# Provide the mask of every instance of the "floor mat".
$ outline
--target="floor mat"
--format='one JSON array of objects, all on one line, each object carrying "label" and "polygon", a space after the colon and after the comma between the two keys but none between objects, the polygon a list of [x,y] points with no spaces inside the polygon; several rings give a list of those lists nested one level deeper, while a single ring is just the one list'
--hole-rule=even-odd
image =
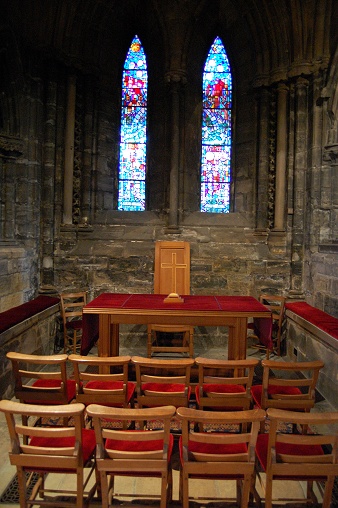
[{"label": "floor mat", "polygon": [[[0,499],[0,503],[13,504],[19,504],[19,491],[18,480],[17,475],[15,475],[4,491]],[[28,490],[27,488],[27,493],[30,495],[35,485],[39,478],[39,473],[32,473],[32,478]],[[26,473],[26,478],[28,479],[30,473]]]}]

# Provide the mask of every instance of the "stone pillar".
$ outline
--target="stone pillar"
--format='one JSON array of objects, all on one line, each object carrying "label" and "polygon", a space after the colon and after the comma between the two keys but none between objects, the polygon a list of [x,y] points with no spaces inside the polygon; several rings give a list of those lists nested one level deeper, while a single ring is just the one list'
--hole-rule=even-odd
[{"label": "stone pillar", "polygon": [[178,194],[179,172],[179,156],[180,152],[179,141],[179,116],[180,112],[179,93],[179,79],[172,78],[170,91],[171,95],[171,155],[170,182],[169,214],[169,228],[178,228]]},{"label": "stone pillar", "polygon": [[256,228],[257,233],[261,232],[262,233],[266,232],[268,227],[268,219],[267,215],[268,205],[268,189],[269,167],[269,114],[270,92],[265,88],[261,88],[259,93],[258,102],[258,113],[257,118],[259,138],[258,143],[258,158],[257,181],[257,188],[256,207],[257,211]]},{"label": "stone pillar", "polygon": [[277,132],[276,155],[276,179],[275,200],[274,223],[274,232],[285,232],[285,212],[286,190],[286,172],[287,150],[287,109],[288,87],[282,83],[278,85],[277,96]]},{"label": "stone pillar", "polygon": [[70,74],[68,79],[67,98],[66,123],[65,134],[65,157],[64,180],[64,195],[63,224],[72,224],[72,214],[73,192],[73,178],[74,156],[74,139],[75,117],[76,89],[76,77],[74,74]]},{"label": "stone pillar", "polygon": [[92,222],[91,211],[92,187],[91,189],[92,174],[94,162],[94,158],[97,152],[96,145],[97,132],[96,131],[96,117],[94,109],[95,93],[93,78],[86,76],[84,90],[84,129],[83,140],[84,144],[83,157],[82,195],[81,220],[81,225],[86,226]]},{"label": "stone pillar", "polygon": [[306,188],[307,156],[308,108],[307,109],[308,90],[308,81],[303,78],[298,78],[296,85],[295,118],[295,142],[294,165],[294,208],[292,234],[291,257],[291,264],[290,295],[295,298],[303,298],[303,284],[304,260],[306,220],[307,186]]},{"label": "stone pillar", "polygon": [[171,109],[171,154],[170,177],[169,217],[168,227],[172,232],[178,229],[179,188],[179,175],[180,153],[180,118],[182,109],[180,99],[181,86],[185,83],[185,79],[183,71],[176,71],[168,74],[167,79],[170,85],[170,95],[171,101],[170,105]]},{"label": "stone pillar", "polygon": [[42,204],[41,208],[42,224],[42,264],[40,290],[45,290],[54,283],[54,232],[55,218],[54,214],[55,190],[56,143],[56,116],[57,94],[57,85],[53,70],[50,71],[48,83],[46,89],[45,114],[44,123],[44,155],[42,177]]}]

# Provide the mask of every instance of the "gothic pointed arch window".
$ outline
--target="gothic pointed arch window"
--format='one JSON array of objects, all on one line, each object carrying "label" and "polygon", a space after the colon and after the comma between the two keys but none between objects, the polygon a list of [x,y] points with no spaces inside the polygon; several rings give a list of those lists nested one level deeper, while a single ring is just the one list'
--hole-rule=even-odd
[{"label": "gothic pointed arch window", "polygon": [[201,179],[201,212],[229,213],[230,207],[231,161],[231,143],[232,139],[231,118],[232,96],[232,76],[229,61],[223,44],[220,38],[216,37],[209,52],[205,63],[203,75],[203,101],[202,134]]},{"label": "gothic pointed arch window", "polygon": [[131,211],[145,211],[146,152],[147,130],[147,100],[148,78],[146,58],[140,39],[135,34],[125,60],[122,81],[122,94],[120,140],[119,170],[118,183],[118,210]]}]

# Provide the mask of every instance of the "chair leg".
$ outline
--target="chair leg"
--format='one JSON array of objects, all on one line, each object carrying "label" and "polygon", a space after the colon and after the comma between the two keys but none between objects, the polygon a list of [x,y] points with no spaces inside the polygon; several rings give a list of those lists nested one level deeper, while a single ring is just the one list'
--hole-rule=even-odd
[{"label": "chair leg", "polygon": [[329,476],[327,479],[326,483],[325,481],[325,488],[323,498],[323,502],[322,507],[325,508],[330,508],[331,502],[332,492],[334,484],[335,477],[334,476]]},{"label": "chair leg", "polygon": [[101,499],[101,504],[102,508],[109,508],[109,493],[110,481],[105,471],[100,471],[100,475],[101,493],[102,498]]},{"label": "chair leg", "polygon": [[258,507],[259,508],[261,507],[261,498],[256,488],[256,481],[257,477],[258,477],[260,481],[259,473],[256,472],[256,468],[255,471],[254,475],[252,475],[251,480],[250,492],[249,499],[250,501],[254,501],[255,503]]},{"label": "chair leg", "polygon": [[76,508],[83,508],[83,493],[84,495],[83,488],[83,469],[77,471],[77,489],[76,504]]},{"label": "chair leg", "polygon": [[150,358],[151,358],[152,340],[152,331],[148,329],[147,336],[147,357]]},{"label": "chair leg", "polygon": [[183,467],[182,482],[182,504],[183,508],[189,508],[189,475],[185,471]]},{"label": "chair leg", "polygon": [[194,348],[193,339],[193,335],[189,330],[188,334],[189,332],[189,355],[192,359],[194,355]]},{"label": "chair leg", "polygon": [[161,483],[161,495],[160,508],[166,508],[167,506],[167,496],[168,476],[168,472],[162,472]]},{"label": "chair leg", "polygon": [[265,508],[272,508],[272,487],[273,483],[272,478],[271,476],[266,475],[266,479],[265,498]]},{"label": "chair leg", "polygon": [[18,484],[19,492],[19,496],[20,508],[25,508],[27,507],[26,498],[27,494],[25,473],[22,468],[18,466],[17,469]]},{"label": "chair leg", "polygon": [[251,487],[252,479],[251,475],[245,475],[245,476],[241,483],[242,483],[241,500],[241,508],[247,508],[248,506],[250,493]]}]

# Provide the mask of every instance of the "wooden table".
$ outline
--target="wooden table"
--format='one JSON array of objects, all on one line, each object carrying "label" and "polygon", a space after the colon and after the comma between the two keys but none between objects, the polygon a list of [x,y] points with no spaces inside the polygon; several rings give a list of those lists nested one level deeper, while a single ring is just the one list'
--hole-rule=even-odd
[{"label": "wooden table", "polygon": [[228,353],[228,359],[245,359],[247,347],[247,318],[255,318],[267,342],[271,339],[271,312],[263,305],[254,298],[249,296],[219,296],[181,295],[184,301],[180,303],[165,303],[164,300],[167,295],[151,294],[133,294],[103,293],[84,307],[83,312],[83,333],[81,349],[81,354],[87,354],[97,339],[99,339],[98,346],[100,356],[119,356],[119,324],[179,324],[199,326],[224,326],[229,328]]}]

